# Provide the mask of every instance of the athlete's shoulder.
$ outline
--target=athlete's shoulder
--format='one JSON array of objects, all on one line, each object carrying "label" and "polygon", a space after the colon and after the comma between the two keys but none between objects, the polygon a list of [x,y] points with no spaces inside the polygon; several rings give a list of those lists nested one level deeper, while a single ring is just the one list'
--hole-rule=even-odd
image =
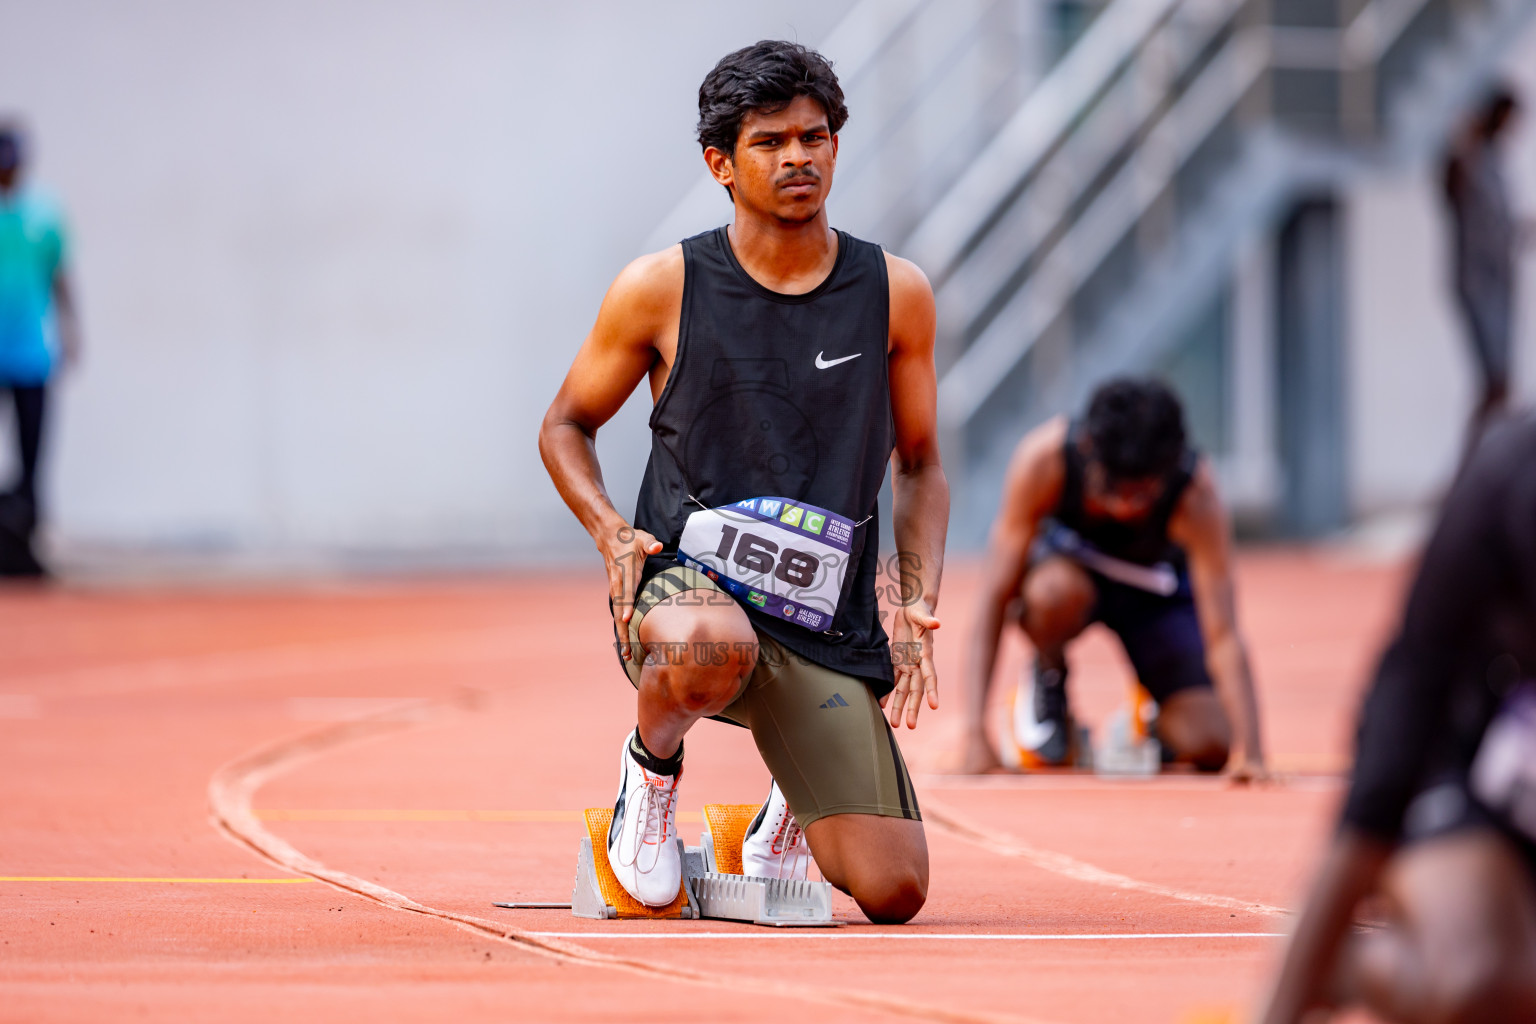
[{"label": "athlete's shoulder", "polygon": [[893,301],[900,295],[904,298],[917,299],[925,299],[930,305],[933,300],[933,291],[926,275],[914,262],[882,250]]},{"label": "athlete's shoulder", "polygon": [[1070,419],[1064,415],[1058,415],[1047,420],[1025,434],[1015,449],[1015,461],[1034,466],[1064,463],[1063,453],[1070,431]]},{"label": "athlete's shoulder", "polygon": [[678,243],[665,249],[638,257],[625,266],[616,279],[614,287],[621,287],[639,294],[661,293],[681,289],[685,270],[685,263],[682,244]]},{"label": "athlete's shoulder", "polygon": [[1531,465],[1536,453],[1536,411],[1523,411],[1506,415],[1493,421],[1486,429],[1469,456],[1468,468],[1492,476],[1503,475],[1516,468]]},{"label": "athlete's shoulder", "polygon": [[1070,424],[1066,416],[1057,416],[1029,431],[1016,446],[1008,467],[1009,495],[1014,501],[1024,501],[1030,505],[1052,505],[1063,487],[1066,474],[1064,451]]},{"label": "athlete's shoulder", "polygon": [[1170,531],[1183,535],[1191,532],[1199,534],[1224,535],[1227,529],[1225,507],[1220,496],[1215,468],[1208,457],[1201,455],[1197,459],[1170,521]]},{"label": "athlete's shoulder", "polygon": [[14,205],[30,231],[40,234],[44,233],[63,234],[65,218],[63,207],[56,194],[39,186],[31,186],[23,190]]},{"label": "athlete's shoulder", "polygon": [[1489,424],[1467,458],[1445,502],[1447,517],[1454,510],[1461,519],[1474,518],[1490,525],[1490,530],[1502,530],[1513,522],[1518,533],[1528,535],[1530,516],[1536,505],[1536,413],[1526,412],[1502,417]]},{"label": "athlete's shoulder", "polygon": [[889,328],[893,351],[898,348],[919,354],[926,360],[930,359],[936,328],[936,311],[933,293],[925,274],[912,262],[882,251],[886,267],[889,293]]},{"label": "athlete's shoulder", "polygon": [[675,308],[681,300],[685,276],[685,262],[681,243],[637,258],[623,268],[609,289],[607,302],[615,304],[631,314],[648,311],[665,312]]}]

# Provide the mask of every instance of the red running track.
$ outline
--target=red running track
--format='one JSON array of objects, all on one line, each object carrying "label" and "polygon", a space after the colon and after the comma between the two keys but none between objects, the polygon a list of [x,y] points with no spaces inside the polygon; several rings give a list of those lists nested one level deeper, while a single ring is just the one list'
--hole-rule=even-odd
[{"label": "red running track", "polygon": [[[1281,550],[1243,556],[1239,589],[1281,783],[1248,790],[1193,775],[1116,781],[1072,774],[961,779],[924,773],[947,738],[948,707],[902,736],[928,822],[934,870],[929,905],[908,927],[872,927],[840,896],[838,930],[781,933],[718,922],[586,922],[560,912],[496,910],[494,900],[568,898],[583,808],[611,800],[616,747],[633,720],[633,692],[613,662],[600,575],[256,588],[0,591],[0,1019],[7,1020],[478,1020],[999,1020],[1086,1024],[1237,1021],[1258,996],[1339,794],[1354,706],[1396,604],[1402,569]],[[706,722],[691,735],[682,806],[688,836],[704,802],[757,802],[768,779],[745,732]],[[1128,675],[1109,639],[1091,636],[1074,655],[1074,699],[1082,717],[1100,723],[1122,698]],[[974,571],[960,565],[947,578],[939,660],[942,681],[956,684]],[[1017,644],[1004,655],[1010,673],[1023,661]]]}]

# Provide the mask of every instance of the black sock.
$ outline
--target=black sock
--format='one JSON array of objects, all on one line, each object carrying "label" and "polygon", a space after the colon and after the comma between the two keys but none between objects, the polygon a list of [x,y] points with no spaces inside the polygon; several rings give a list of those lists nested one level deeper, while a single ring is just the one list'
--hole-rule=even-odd
[{"label": "black sock", "polygon": [[632,734],[629,746],[629,751],[634,760],[648,771],[654,774],[666,776],[674,776],[680,773],[683,757],[683,745],[680,741],[677,751],[671,757],[661,758],[651,752],[646,748],[637,728]]},{"label": "black sock", "polygon": [[1067,669],[1065,663],[1055,664],[1048,664],[1042,659],[1037,657],[1034,670],[1035,678],[1038,684],[1047,687],[1064,686],[1067,674]]}]

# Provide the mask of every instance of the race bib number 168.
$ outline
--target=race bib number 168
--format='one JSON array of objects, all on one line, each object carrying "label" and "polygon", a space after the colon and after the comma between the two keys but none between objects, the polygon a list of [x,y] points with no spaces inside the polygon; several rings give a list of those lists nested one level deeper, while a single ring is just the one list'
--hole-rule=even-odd
[{"label": "race bib number 168", "polygon": [[836,614],[848,568],[854,524],[846,518],[821,508],[776,497],[751,498],[728,506],[697,511],[689,517],[679,542],[678,561],[705,574],[741,601],[781,619],[818,632],[829,629]]}]

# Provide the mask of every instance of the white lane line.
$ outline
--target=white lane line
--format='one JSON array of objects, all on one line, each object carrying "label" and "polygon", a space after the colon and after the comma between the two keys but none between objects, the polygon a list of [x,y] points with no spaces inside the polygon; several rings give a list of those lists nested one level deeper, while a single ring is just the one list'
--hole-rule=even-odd
[{"label": "white lane line", "polygon": [[[1096,775],[1084,769],[1081,773],[963,776],[933,773],[913,775],[913,780],[924,790],[944,791],[1065,792],[1179,792],[1216,793],[1229,792],[1234,785],[1227,776],[1177,775],[1134,776]],[[1296,791],[1328,791],[1340,788],[1348,781],[1348,764],[1319,762],[1295,767],[1276,767],[1266,788]]]},{"label": "white lane line", "polygon": [[[314,879],[389,908],[436,918],[483,938],[490,938],[564,963],[612,969],[652,980],[679,982],[728,991],[737,997],[757,996],[781,1001],[788,999],[879,1013],[935,1024],[1054,1024],[1044,1019],[1017,1014],[966,1010],[927,1004],[880,992],[807,985],[788,990],[777,975],[730,974],[668,961],[649,961],[581,945],[560,933],[536,934],[497,921],[425,905],[392,890],[316,861],[263,827],[252,810],[252,798],[264,783],[303,762],[349,744],[424,724],[419,720],[401,720],[399,716],[381,715],[330,725],[306,734],[260,747],[222,766],[209,781],[208,793],[214,827],[237,845],[282,868]],[[452,705],[439,701],[432,706],[446,712]]]},{"label": "white lane line", "polygon": [[1286,932],[1252,932],[1053,934],[1031,933],[1005,934],[983,933],[972,934],[956,933],[885,933],[851,932],[808,928],[746,932],[627,932],[581,931],[534,931],[526,933],[534,936],[596,939],[655,940],[690,939],[783,939],[800,938],[929,941],[1079,941],[1201,939],[1260,939],[1283,938]]},{"label": "white lane line", "polygon": [[1106,870],[1068,855],[1043,849],[1007,834],[982,828],[963,819],[924,793],[922,803],[925,821],[956,837],[1003,856],[1021,859],[1040,868],[1075,880],[1119,890],[1136,891],[1190,903],[1227,910],[1271,916],[1286,916],[1290,912],[1281,907],[1219,895],[1185,890],[1146,881]]}]

